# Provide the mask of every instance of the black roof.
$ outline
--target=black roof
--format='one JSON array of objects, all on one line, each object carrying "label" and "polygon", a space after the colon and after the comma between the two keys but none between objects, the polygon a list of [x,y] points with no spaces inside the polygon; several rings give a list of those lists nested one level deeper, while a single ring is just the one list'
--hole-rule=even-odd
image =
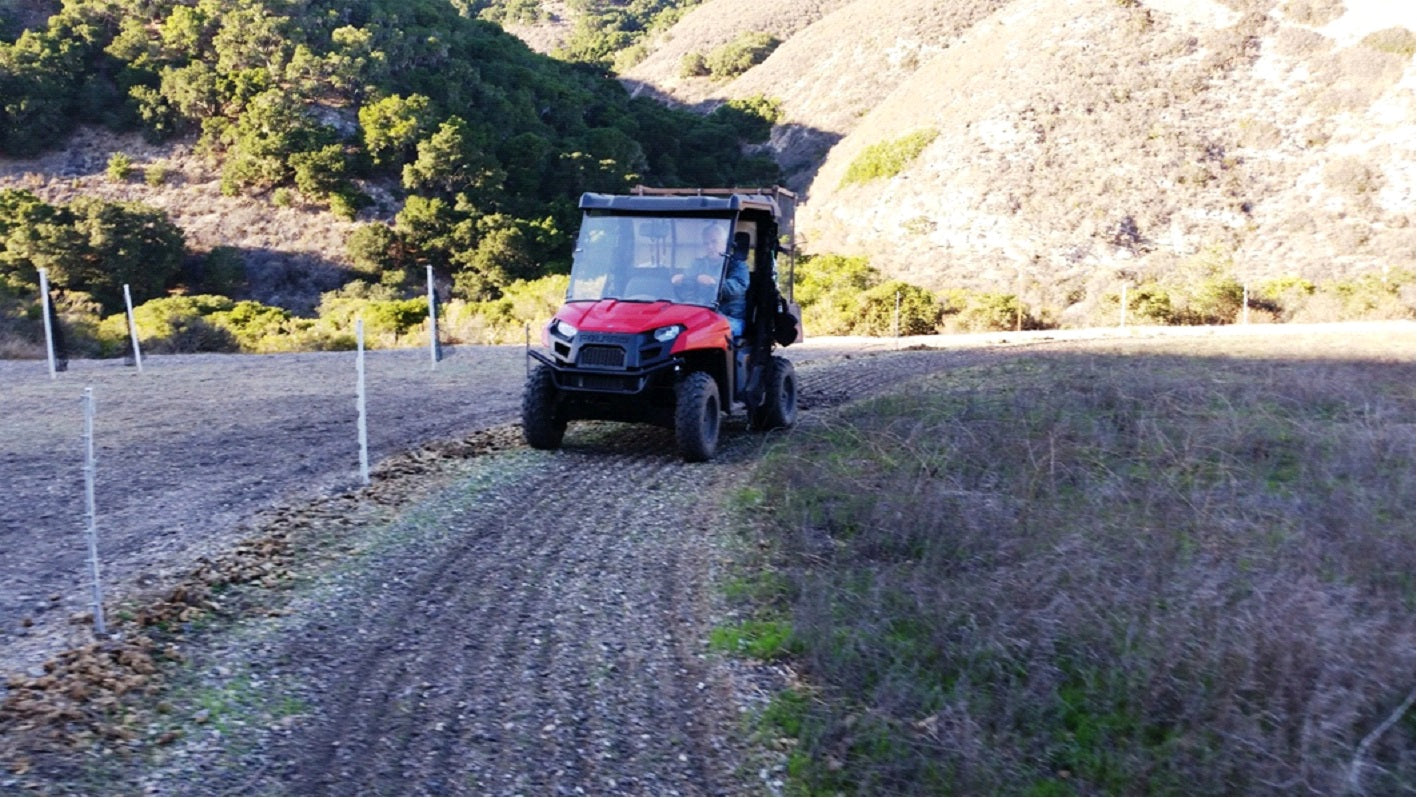
[{"label": "black roof", "polygon": [[789,242],[793,240],[796,194],[781,187],[730,189],[665,189],[636,186],[635,194],[610,194],[589,192],[582,194],[579,205],[580,209],[637,214],[733,214],[746,209],[769,213],[778,222],[779,228]]}]

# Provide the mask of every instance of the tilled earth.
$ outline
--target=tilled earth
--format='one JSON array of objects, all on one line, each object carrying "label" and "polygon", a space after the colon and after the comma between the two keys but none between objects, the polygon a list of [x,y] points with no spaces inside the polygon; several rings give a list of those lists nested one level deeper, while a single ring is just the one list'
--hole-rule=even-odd
[{"label": "tilled earth", "polygon": [[[750,746],[745,717],[789,676],[768,665],[750,665],[709,652],[708,631],[731,616],[717,589],[733,545],[745,545],[730,497],[748,481],[765,437],[730,419],[716,460],[689,467],[676,458],[670,433],[645,426],[573,424],[563,450],[547,454],[523,447],[515,424],[524,362],[519,347],[459,350],[435,369],[415,350],[370,354],[370,442],[376,467],[371,487],[356,486],[352,356],[331,354],[260,357],[189,356],[146,360],[143,375],[113,364],[80,363],[51,383],[41,364],[0,363],[5,435],[0,468],[13,499],[0,507],[4,666],[11,674],[0,710],[0,793],[143,792],[167,794],[700,794],[773,792],[781,765]],[[863,356],[809,346],[788,351],[798,365],[805,424],[823,408],[865,396],[919,375],[999,356],[996,350],[890,352]],[[94,385],[99,403],[99,521],[113,638],[93,641],[84,616],[83,511],[77,423],[80,385]]]}]

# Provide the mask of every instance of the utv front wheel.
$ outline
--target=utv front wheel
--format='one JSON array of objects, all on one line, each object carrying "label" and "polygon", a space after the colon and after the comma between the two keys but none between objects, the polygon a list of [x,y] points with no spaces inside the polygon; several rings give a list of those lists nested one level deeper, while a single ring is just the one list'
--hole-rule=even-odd
[{"label": "utv front wheel", "polygon": [[537,366],[526,379],[522,400],[522,425],[525,439],[531,447],[544,450],[554,450],[561,446],[567,423],[557,416],[557,390],[552,369],[543,364]]},{"label": "utv front wheel", "polygon": [[750,419],[753,429],[764,430],[792,427],[795,423],[797,414],[797,386],[794,365],[784,357],[774,356],[769,363],[765,377],[766,383],[762,406],[753,410]]},{"label": "utv front wheel", "polygon": [[676,388],[675,430],[677,443],[682,457],[688,462],[702,462],[713,458],[718,443],[721,409],[717,383],[709,374],[702,372],[693,372],[683,379]]}]

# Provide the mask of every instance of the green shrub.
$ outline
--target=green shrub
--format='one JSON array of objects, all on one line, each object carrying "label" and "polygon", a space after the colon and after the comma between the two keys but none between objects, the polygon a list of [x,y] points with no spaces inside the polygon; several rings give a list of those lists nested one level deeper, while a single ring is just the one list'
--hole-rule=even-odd
[{"label": "green shrub", "polygon": [[841,182],[841,186],[866,182],[877,179],[887,179],[897,175],[928,146],[937,138],[939,132],[934,129],[925,129],[910,134],[901,138],[869,146],[858,155],[849,166]]},{"label": "green shrub", "polygon": [[165,165],[158,163],[152,163],[144,171],[144,180],[147,185],[155,188],[161,186],[166,182],[168,174],[168,169]]},{"label": "green shrub", "polygon": [[1417,38],[1411,30],[1401,26],[1388,28],[1370,33],[1360,43],[1377,51],[1400,56],[1405,59],[1412,59],[1417,50]]},{"label": "green shrub", "polygon": [[1149,282],[1130,289],[1127,294],[1127,323],[1139,322],[1164,325],[1173,323],[1176,319],[1176,314],[1169,292],[1157,283]]},{"label": "green shrub", "polygon": [[327,196],[331,212],[338,217],[351,221],[356,219],[360,210],[372,202],[367,195],[347,185],[341,189]]},{"label": "green shrub", "polygon": [[332,292],[323,295],[317,310],[322,324],[347,332],[353,332],[355,320],[362,318],[367,339],[371,342],[395,343],[425,321],[428,315],[428,306],[425,298],[402,299],[377,299]]},{"label": "green shrub", "polygon": [[904,336],[935,334],[938,330],[944,309],[932,292],[897,279],[873,287],[862,295],[856,323],[852,330],[855,334],[875,336],[891,336],[897,334]]},{"label": "green shrub", "polygon": [[778,100],[760,94],[750,97],[729,100],[717,108],[709,115],[710,119],[719,121],[731,127],[739,138],[746,142],[757,143],[764,142],[769,138],[772,128],[782,117],[782,107]]},{"label": "green shrub", "polygon": [[856,326],[860,315],[862,294],[880,281],[879,274],[864,257],[849,257],[833,255],[818,255],[801,259],[797,264],[795,272],[794,297],[802,308],[804,325],[811,335],[849,335]]},{"label": "green shrub", "polygon": [[953,317],[951,326],[958,330],[974,332],[1033,329],[1037,326],[1028,309],[1016,295],[992,293],[971,293],[965,295],[963,306]]},{"label": "green shrub", "polygon": [[1320,292],[1336,299],[1341,309],[1341,320],[1360,320],[1402,318],[1413,318],[1412,291],[1414,272],[1409,269],[1394,269],[1383,274],[1369,273],[1322,286]]},{"label": "green shrub", "polygon": [[550,275],[532,280],[517,280],[506,287],[498,299],[470,302],[455,300],[447,305],[444,313],[443,326],[454,340],[474,341],[482,343],[522,342],[528,324],[534,332],[546,324],[563,303],[569,284],[569,275]]},{"label": "green shrub", "polygon": [[709,76],[710,72],[707,62],[703,53],[695,51],[687,53],[681,57],[679,68],[679,76],[684,78]]},{"label": "green shrub", "polygon": [[1229,275],[1221,275],[1208,278],[1192,289],[1182,321],[1188,324],[1198,324],[1213,325],[1235,323],[1238,319],[1244,300],[1244,289],[1242,284]]},{"label": "green shrub", "polygon": [[[704,63],[710,77],[716,80],[726,80],[739,76],[767,58],[782,42],[768,32],[743,32],[729,42],[711,51],[704,58]],[[684,67],[681,62],[681,74]]]},{"label": "green shrub", "polygon": [[1258,285],[1254,292],[1254,296],[1263,297],[1279,300],[1285,297],[1296,296],[1310,296],[1317,290],[1315,284],[1307,279],[1291,276],[1286,276],[1268,280]]},{"label": "green shrub", "polygon": [[[227,297],[214,295],[168,296],[150,300],[135,307],[133,316],[143,351],[158,353],[227,352],[239,351],[240,346],[231,331],[215,323],[209,318],[212,314],[232,309],[235,303]],[[111,340],[123,341],[127,339],[127,317],[123,312],[106,317],[100,325],[100,332]]]},{"label": "green shrub", "polygon": [[131,175],[134,167],[131,157],[121,152],[117,152],[111,155],[107,163],[106,173],[109,180],[116,183],[126,182]]},{"label": "green shrub", "polygon": [[291,314],[283,308],[269,306],[250,300],[236,302],[230,309],[213,312],[207,317],[211,323],[229,332],[243,352],[257,352],[286,351],[281,341],[291,332]]}]

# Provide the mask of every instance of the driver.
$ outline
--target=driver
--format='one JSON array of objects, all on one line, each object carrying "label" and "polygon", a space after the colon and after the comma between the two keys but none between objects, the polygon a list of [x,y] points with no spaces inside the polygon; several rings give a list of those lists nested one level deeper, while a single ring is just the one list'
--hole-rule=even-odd
[{"label": "driver", "polygon": [[[741,337],[745,326],[746,306],[746,293],[749,281],[749,272],[747,264],[748,238],[747,233],[737,233],[734,239],[734,249],[720,287],[718,299],[720,312],[728,319],[734,338]],[[693,261],[694,279],[703,286],[718,285],[723,259],[721,249],[723,229],[713,225],[705,226],[702,236],[704,253]],[[675,274],[671,281],[677,286],[684,282],[685,274]]]}]

